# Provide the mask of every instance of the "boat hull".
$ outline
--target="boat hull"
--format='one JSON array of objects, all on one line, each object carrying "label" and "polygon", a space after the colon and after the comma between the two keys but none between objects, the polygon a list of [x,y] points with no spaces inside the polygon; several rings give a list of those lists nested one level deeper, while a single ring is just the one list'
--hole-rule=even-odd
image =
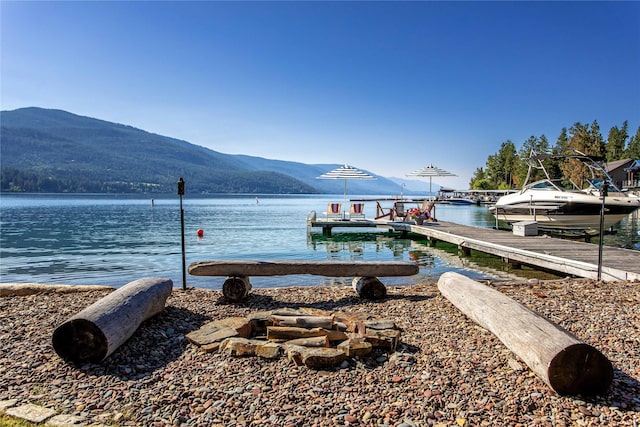
[{"label": "boat hull", "polygon": [[[550,215],[540,214],[534,215],[528,214],[506,213],[501,212],[497,215],[497,219],[511,224],[523,221],[535,221],[540,229],[576,231],[593,232],[599,230],[600,224],[600,215]],[[604,218],[604,228],[606,229],[620,222],[620,221],[629,214],[607,214]]]},{"label": "boat hull", "polygon": [[[520,200],[509,203],[509,199],[501,201],[491,208],[492,214],[499,220],[511,224],[523,221],[536,221],[540,229],[580,231],[593,232],[600,229],[600,211],[602,207],[601,202],[597,197],[592,201],[584,198],[581,194],[576,200],[542,199],[537,200],[533,198],[528,202]],[[631,213],[640,207],[640,201],[636,198],[613,198],[605,204],[604,228],[608,228],[616,224]]]}]

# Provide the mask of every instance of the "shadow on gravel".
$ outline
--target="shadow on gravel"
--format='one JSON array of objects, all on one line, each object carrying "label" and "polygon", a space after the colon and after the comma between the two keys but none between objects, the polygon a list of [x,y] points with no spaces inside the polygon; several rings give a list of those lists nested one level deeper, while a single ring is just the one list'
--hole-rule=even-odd
[{"label": "shadow on gravel", "polygon": [[338,299],[311,303],[299,302],[287,302],[279,301],[270,296],[251,294],[243,301],[235,303],[228,300],[221,295],[215,303],[218,305],[228,305],[236,307],[245,307],[254,310],[269,310],[281,308],[295,308],[300,307],[315,308],[325,310],[341,309],[349,306],[354,307],[372,304],[381,303],[392,300],[405,300],[413,302],[425,301],[434,298],[437,294],[429,295],[391,295],[379,300],[371,300],[363,299],[355,295]]},{"label": "shadow on gravel", "polygon": [[606,396],[588,396],[581,398],[586,402],[596,405],[602,405],[603,403],[610,407],[615,408],[623,412],[640,412],[640,381],[632,377],[620,369],[614,368],[614,380]]},{"label": "shadow on gravel", "polygon": [[208,316],[172,306],[167,306],[163,312],[141,324],[137,331],[122,345],[113,353],[100,363],[69,364],[89,375],[98,376],[114,376],[122,380],[139,380],[150,376],[155,371],[180,358],[189,344],[184,335],[199,328],[204,324],[211,320]]}]

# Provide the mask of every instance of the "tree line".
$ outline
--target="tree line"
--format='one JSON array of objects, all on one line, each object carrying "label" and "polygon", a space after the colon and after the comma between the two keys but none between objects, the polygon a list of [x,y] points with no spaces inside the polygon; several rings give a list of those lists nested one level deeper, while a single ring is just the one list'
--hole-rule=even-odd
[{"label": "tree line", "polygon": [[[608,162],[625,159],[640,159],[640,126],[632,137],[628,133],[628,121],[624,121],[620,127],[612,126],[605,141],[602,135],[598,124],[595,119],[590,125],[577,122],[569,128],[563,128],[553,146],[545,135],[529,137],[518,150],[510,139],[502,143],[497,153],[488,156],[485,167],[477,168],[470,182],[470,188],[480,190],[521,188],[526,179],[529,167],[527,161],[532,150],[539,154],[551,154],[543,163],[551,179],[560,179],[566,184],[573,182],[581,187],[585,186],[586,179],[590,177],[588,169],[580,161],[560,157],[576,150],[592,158],[605,160]],[[533,181],[544,178],[544,171],[532,169],[530,180]]]}]

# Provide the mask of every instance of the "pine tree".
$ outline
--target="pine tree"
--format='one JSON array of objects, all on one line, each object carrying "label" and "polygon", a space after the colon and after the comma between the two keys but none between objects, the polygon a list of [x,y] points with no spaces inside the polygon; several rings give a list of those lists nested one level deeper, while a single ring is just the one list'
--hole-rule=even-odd
[{"label": "pine tree", "polygon": [[636,160],[640,160],[640,127],[638,127],[636,134],[630,138],[629,143],[624,153],[624,158],[630,158]]},{"label": "pine tree", "polygon": [[604,140],[600,131],[600,128],[597,120],[594,120],[588,133],[589,136],[588,141],[589,146],[588,151],[584,153],[595,158],[606,159],[606,148]]},{"label": "pine tree", "polygon": [[[591,135],[589,129],[589,125],[584,125],[577,121],[569,130],[569,140],[568,149],[575,150],[588,155],[593,155],[592,152]],[[588,173],[586,166],[578,160],[574,159],[569,159],[560,165],[565,180],[572,182],[577,186],[582,187],[585,179]]]},{"label": "pine tree", "polygon": [[625,155],[625,147],[628,137],[628,121],[624,120],[621,130],[616,126],[614,126],[610,129],[606,144],[606,159],[608,162],[623,159]]},{"label": "pine tree", "polygon": [[556,141],[556,145],[552,148],[551,152],[552,156],[549,160],[547,169],[551,178],[554,179],[561,179],[563,175],[561,165],[563,161],[562,154],[568,152],[569,140],[566,127],[563,127],[561,132]]},{"label": "pine tree", "polygon": [[[514,180],[520,187],[524,184],[529,170],[528,161],[532,151],[538,156],[542,156],[549,153],[549,143],[545,135],[541,135],[539,138],[534,136],[529,137],[523,144],[518,153],[519,158],[514,167],[514,172],[515,176]],[[529,177],[529,181],[535,181],[545,177],[544,173],[540,168],[531,170],[531,176]],[[546,166],[548,159],[543,162]]]}]

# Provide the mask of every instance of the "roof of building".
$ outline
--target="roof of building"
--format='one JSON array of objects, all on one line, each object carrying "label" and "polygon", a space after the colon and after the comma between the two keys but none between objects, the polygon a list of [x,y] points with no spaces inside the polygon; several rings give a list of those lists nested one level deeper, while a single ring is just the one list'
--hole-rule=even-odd
[{"label": "roof of building", "polygon": [[622,167],[628,167],[635,160],[628,158],[630,159],[625,159],[608,162],[607,161],[604,165],[605,170],[609,173]]}]

